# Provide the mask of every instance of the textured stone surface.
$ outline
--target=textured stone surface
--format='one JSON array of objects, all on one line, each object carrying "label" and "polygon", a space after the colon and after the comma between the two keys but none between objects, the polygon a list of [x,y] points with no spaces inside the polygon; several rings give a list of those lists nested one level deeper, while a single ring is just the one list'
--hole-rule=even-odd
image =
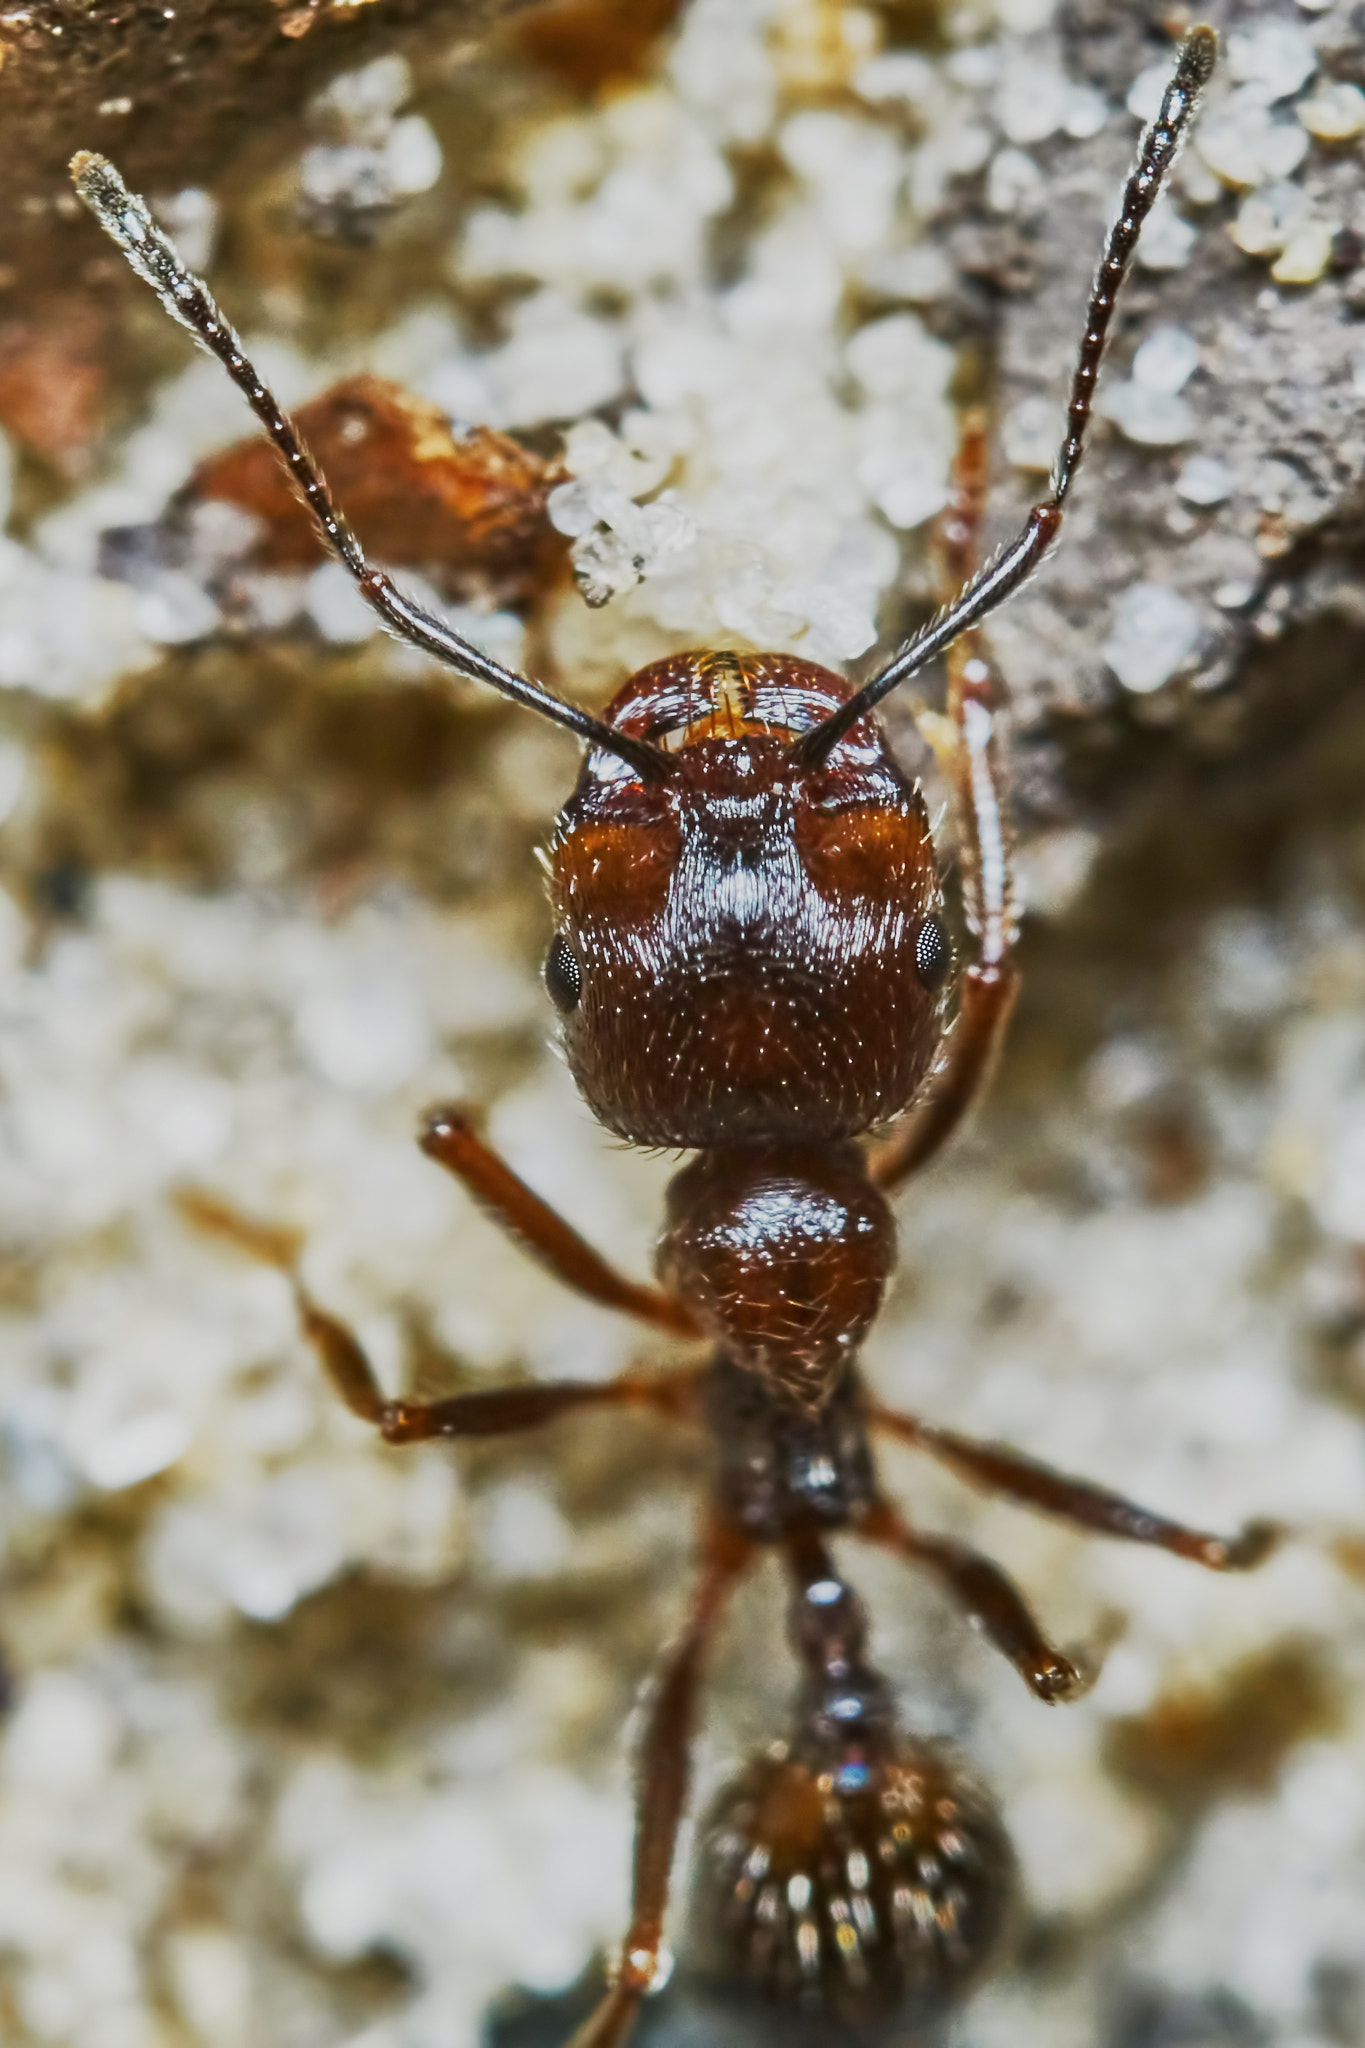
[{"label": "textured stone surface", "polygon": [[[621,1730],[679,1607],[701,1451],[691,1439],[599,1419],[465,1458],[379,1448],[320,1387],[280,1279],[187,1230],[173,1196],[188,1181],[306,1233],[309,1285],[355,1324],[393,1387],[614,1372],[641,1354],[633,1331],[566,1298],[483,1222],[411,1143],[422,1105],[458,1093],[484,1104],[508,1157],[591,1237],[643,1274],[670,1165],[605,1143],[546,1046],[545,917],[532,850],[573,778],[573,748],[356,626],[321,569],[258,578],[249,615],[216,605],[213,533],[171,576],[103,538],[153,523],[199,462],[241,437],[241,403],[144,300],[128,297],[4,398],[9,530],[0,547],[0,1633],[13,1693],[0,1753],[0,2033],[27,2048],[466,2048],[507,1985],[540,1997],[514,2023],[549,2048],[568,2030],[556,1998],[622,1924],[631,1784]],[[868,1365],[883,1394],[1222,1528],[1269,1512],[1298,1533],[1262,1574],[1233,1582],[968,1497],[905,1456],[887,1467],[908,1509],[1005,1562],[1065,1645],[1110,1649],[1100,1685],[1074,1708],[1042,1709],[924,1583],[850,1549],[909,1727],[956,1741],[1000,1792],[1029,1888],[1018,1958],[962,2025],[974,2048],[1352,2048],[1360,2036],[1365,1853],[1361,1502],[1365,1497],[1365,885],[1357,568],[1356,272],[1276,284],[1271,240],[1310,207],[1350,232],[1360,149],[1311,141],[1259,219],[1206,179],[1163,232],[1176,268],[1139,275],[1110,365],[1122,422],[1101,424],[1061,551],[994,636],[1020,708],[1027,991],[993,1104],[969,1138],[903,1205],[903,1267]],[[999,389],[998,533],[1038,488],[1036,407],[1059,402],[1105,207],[1137,134],[1123,99],[1168,45],[1143,8],[1017,0],[936,10],[698,0],[602,89],[603,37],[512,37],[416,72],[361,70],[345,116],[314,104],[272,170],[240,169],[196,219],[213,281],[290,403],[367,369],[568,460],[551,511],[600,607],[558,584],[527,607],[466,618],[497,650],[599,700],[629,667],[695,638],[752,635],[853,666],[932,603],[925,520],[947,475],[954,387]],[[789,1679],[775,1585],[760,1579],[721,1645],[698,1796],[783,1726]],[[1270,123],[1365,75],[1354,8],[1229,7],[1316,41],[1320,57]],[[675,1997],[650,2015],[657,2048],[715,2042],[719,2024]],[[66,456],[49,442],[56,393],[68,401]],[[1255,118],[1222,152],[1267,145]]]}]

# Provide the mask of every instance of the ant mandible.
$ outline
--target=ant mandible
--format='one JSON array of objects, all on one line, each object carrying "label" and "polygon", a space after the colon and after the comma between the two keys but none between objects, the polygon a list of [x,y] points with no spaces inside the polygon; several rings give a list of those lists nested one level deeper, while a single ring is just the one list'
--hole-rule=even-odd
[{"label": "ant mandible", "polygon": [[[1203,25],[1184,36],[1157,116],[1144,133],[1092,291],[1051,491],[994,561],[971,574],[986,462],[980,423],[964,436],[943,548],[959,594],[861,688],[790,655],[696,652],[657,662],[631,677],[600,719],[486,656],[371,567],[315,465],[208,293],[106,159],[83,152],[72,165],[77,192],[166,306],[224,365],[275,443],[328,543],[390,631],[579,735],[589,751],[549,846],[555,933],[544,970],[572,1075],[598,1120],[629,1144],[694,1152],[670,1186],[657,1289],[626,1280],[520,1181],[455,1109],[431,1114],[421,1144],[524,1246],[581,1295],[713,1348],[704,1366],[599,1384],[520,1385],[429,1402],[386,1398],[354,1336],[295,1285],[304,1330],[343,1401],[391,1444],[511,1434],[596,1405],[701,1419],[712,1435],[713,1472],[687,1622],[659,1672],[642,1745],[631,1921],[610,1988],[571,2048],[617,2048],[665,1967],[664,1918],[703,1663],[726,1598],[765,1547],[779,1552],[789,1583],[789,1636],[803,1683],[791,1739],[752,1762],[722,1794],[702,1831],[691,1931],[697,1969],[718,1983],[842,2029],[914,2024],[951,2009],[995,1955],[1013,1891],[1013,1854],[990,1802],[947,1756],[898,1732],[888,1688],[868,1658],[864,1609],[832,1559],[829,1538],[847,1531],[930,1569],[1044,1702],[1076,1697],[1084,1678],[1050,1642],[1003,1571],[962,1543],[917,1532],[880,1491],[869,1440],[879,1430],[932,1454],[966,1481],[1098,1533],[1162,1548],[1218,1571],[1251,1567],[1273,1540],[1262,1523],[1229,1540],[1169,1521],[1090,1483],[880,1406],[860,1379],[857,1356],[895,1262],[891,1193],[942,1149],[986,1081],[1016,994],[1015,921],[992,674],[974,630],[1036,569],[1058,534],[1080,460],[1115,300],[1215,61],[1216,35]],[[894,763],[872,713],[883,698],[941,654],[949,659],[945,756],[963,819],[966,910],[976,949],[949,1002],[951,956],[925,799]],[[219,1211],[216,1221],[258,1255],[294,1271],[285,1237]]]}]

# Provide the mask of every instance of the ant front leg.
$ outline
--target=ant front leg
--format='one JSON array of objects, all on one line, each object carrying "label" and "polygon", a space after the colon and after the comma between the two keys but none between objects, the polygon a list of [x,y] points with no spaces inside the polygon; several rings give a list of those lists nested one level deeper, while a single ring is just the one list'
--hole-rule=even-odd
[{"label": "ant front leg", "polygon": [[660,1975],[664,1924],[677,1834],[690,1787],[690,1753],[700,1681],[713,1632],[730,1594],[754,1557],[754,1546],[731,1522],[714,1515],[704,1541],[701,1572],[682,1637],[665,1659],[651,1706],[639,1763],[639,1785],[630,1928],[621,1951],[615,1983],[588,2020],[574,2034],[567,2048],[619,2048],[630,2032],[643,2001]]},{"label": "ant front leg", "polygon": [[467,1112],[454,1104],[430,1111],[420,1143],[425,1153],[461,1181],[485,1213],[566,1286],[603,1306],[629,1314],[680,1336],[699,1335],[694,1319],[681,1301],[661,1290],[630,1281],[607,1262],[566,1221],[526,1185],[477,1132]]},{"label": "ant front leg", "polygon": [[630,1374],[606,1383],[565,1381],[478,1390],[430,1402],[386,1397],[360,1341],[345,1322],[319,1307],[306,1292],[296,1268],[301,1243],[296,1233],[246,1218],[214,1196],[185,1189],[176,1200],[184,1217],[197,1228],[227,1240],[246,1254],[283,1272],[292,1285],[302,1331],[337,1394],[352,1414],[375,1427],[387,1443],[396,1445],[442,1438],[467,1439],[506,1435],[541,1426],[568,1412],[607,1406],[648,1409],[680,1419],[693,1412],[698,1375],[691,1369],[644,1379]]},{"label": "ant front leg", "polygon": [[981,1442],[922,1422],[918,1418],[873,1405],[868,1413],[871,1425],[933,1456],[975,1487],[1061,1519],[1091,1533],[1156,1547],[1216,1571],[1248,1571],[1263,1562],[1283,1533],[1272,1521],[1252,1520],[1234,1537],[1223,1537],[1162,1517],[1095,1483],[1059,1472],[1009,1447]]},{"label": "ant front leg", "polygon": [[[941,1064],[923,1100],[868,1161],[872,1178],[885,1189],[900,1186],[939,1152],[980,1097],[990,1077],[1016,997],[1018,978],[1011,959],[1017,931],[1010,845],[1005,815],[1002,749],[996,703],[1000,694],[979,632],[968,631],[947,649],[947,714],[920,713],[919,722],[953,788],[959,825],[962,881],[968,927],[976,942],[976,957],[959,979],[957,1016]],[[983,408],[973,407],[964,412],[948,505],[940,523],[937,552],[940,581],[949,592],[968,582],[976,567],[988,467],[987,423]]]}]

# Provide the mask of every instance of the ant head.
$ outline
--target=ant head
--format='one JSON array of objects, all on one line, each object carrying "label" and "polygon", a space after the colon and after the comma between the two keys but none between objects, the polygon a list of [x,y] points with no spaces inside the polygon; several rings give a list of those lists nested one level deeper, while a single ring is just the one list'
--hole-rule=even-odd
[{"label": "ant head", "polygon": [[1016,1860],[992,1801],[951,1758],[932,1746],[892,1738],[885,1754],[829,1756],[812,1747],[778,1745],[749,1765],[721,1791],[701,1827],[688,1940],[700,1975],[725,1994],[796,2012],[875,2038],[940,2018],[973,1987],[995,1959],[1008,1930],[1016,1891]]},{"label": "ant head", "polygon": [[788,657],[692,653],[640,670],[608,708],[612,728],[662,751],[673,771],[653,778],[600,750],[590,754],[549,849],[556,932],[546,966],[547,987],[563,1018],[565,1053],[580,1089],[598,1119],[632,1143],[682,1149],[755,1139],[828,1140],[852,1136],[902,1110],[923,1078],[940,1038],[949,957],[935,857],[923,800],[890,758],[874,721],[863,717],[814,765],[802,760],[794,741],[848,702],[852,689],[831,672]]}]

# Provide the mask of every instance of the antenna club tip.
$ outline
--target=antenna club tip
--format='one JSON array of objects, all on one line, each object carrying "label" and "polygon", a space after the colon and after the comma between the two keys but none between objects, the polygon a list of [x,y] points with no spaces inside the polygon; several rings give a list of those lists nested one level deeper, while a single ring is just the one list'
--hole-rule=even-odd
[{"label": "antenna club tip", "polygon": [[102,203],[127,193],[117,169],[108,159],[96,152],[82,150],[73,155],[69,163],[69,172],[77,195],[98,214]]},{"label": "antenna club tip", "polygon": [[1182,39],[1180,47],[1181,64],[1197,71],[1201,83],[1207,80],[1215,65],[1218,52],[1218,32],[1210,23],[1197,23],[1188,30]]}]

